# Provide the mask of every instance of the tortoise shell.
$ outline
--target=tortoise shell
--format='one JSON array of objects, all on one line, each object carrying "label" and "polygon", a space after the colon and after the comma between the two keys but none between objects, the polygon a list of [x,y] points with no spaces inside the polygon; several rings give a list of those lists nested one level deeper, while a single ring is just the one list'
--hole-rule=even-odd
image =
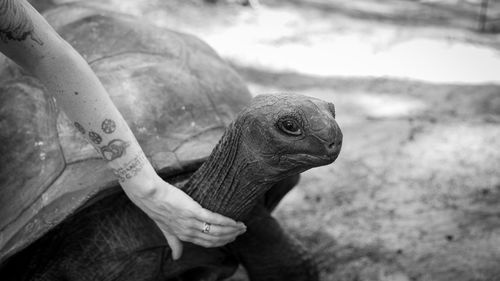
[{"label": "tortoise shell", "polygon": [[[136,20],[85,8],[69,8],[64,6],[48,11],[45,15],[56,31],[85,58],[104,85],[113,101],[128,123],[153,166],[160,173],[171,175],[184,171],[208,156],[227,126],[241,109],[250,102],[251,96],[242,80],[212,49],[196,37],[144,24]],[[2,164],[0,172],[0,263],[38,238],[91,199],[117,185],[117,180],[105,162],[87,141],[82,136],[64,113],[57,108],[55,101],[38,80],[28,75],[4,57],[0,57],[0,160]]]}]

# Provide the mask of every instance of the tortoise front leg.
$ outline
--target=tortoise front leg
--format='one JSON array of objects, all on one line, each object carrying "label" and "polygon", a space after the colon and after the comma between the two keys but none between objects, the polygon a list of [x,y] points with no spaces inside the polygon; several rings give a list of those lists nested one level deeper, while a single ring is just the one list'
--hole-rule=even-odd
[{"label": "tortoise front leg", "polygon": [[313,281],[319,279],[318,270],[311,257],[299,242],[285,232],[274,218],[270,214],[263,204],[259,204],[252,212],[252,218],[247,224],[247,232],[236,239],[237,240],[228,246],[247,270],[251,281]]},{"label": "tortoise front leg", "polygon": [[276,207],[285,195],[298,183],[300,176],[296,175],[284,180],[278,183],[269,190],[262,199],[260,203],[255,207],[250,216],[250,220],[246,222],[247,228],[247,232],[239,237],[232,243],[228,246],[247,270],[251,280],[260,281],[276,281],[280,280],[287,281],[313,281],[319,279],[317,267],[312,260],[310,255],[304,248],[301,243],[286,233],[279,224],[270,214]]}]

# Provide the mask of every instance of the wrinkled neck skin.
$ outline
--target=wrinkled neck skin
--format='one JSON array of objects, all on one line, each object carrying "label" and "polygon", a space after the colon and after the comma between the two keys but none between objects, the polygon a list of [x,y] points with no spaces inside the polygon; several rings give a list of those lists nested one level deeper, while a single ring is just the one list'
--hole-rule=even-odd
[{"label": "wrinkled neck skin", "polygon": [[287,173],[276,174],[275,170],[266,166],[256,158],[258,154],[254,151],[250,151],[244,144],[242,131],[244,127],[242,124],[232,123],[228,128],[216,147],[214,149],[208,160],[196,171],[182,189],[205,208],[237,220],[242,220],[246,219],[248,214],[256,204],[259,197],[272,187],[277,182],[291,175]]}]

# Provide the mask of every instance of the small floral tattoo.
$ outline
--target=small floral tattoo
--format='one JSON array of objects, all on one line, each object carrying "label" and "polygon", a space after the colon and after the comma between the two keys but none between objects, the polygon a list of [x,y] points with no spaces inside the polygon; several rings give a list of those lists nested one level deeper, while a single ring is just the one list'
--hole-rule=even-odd
[{"label": "small floral tattoo", "polygon": [[105,119],[102,123],[101,127],[104,133],[105,132],[106,134],[110,134],[114,132],[116,128],[116,125],[114,121],[110,119]]}]

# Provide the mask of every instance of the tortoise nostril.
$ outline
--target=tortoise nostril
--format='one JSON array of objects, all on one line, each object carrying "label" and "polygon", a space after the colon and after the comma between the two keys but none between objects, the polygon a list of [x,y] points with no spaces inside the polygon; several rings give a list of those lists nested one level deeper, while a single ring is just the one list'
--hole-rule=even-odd
[{"label": "tortoise nostril", "polygon": [[339,142],[335,140],[336,141],[331,142],[328,146],[330,149],[335,147],[339,145],[340,143]]},{"label": "tortoise nostril", "polygon": [[340,139],[336,139],[331,142],[328,146],[329,149],[333,149],[333,148],[342,146],[342,138]]}]

